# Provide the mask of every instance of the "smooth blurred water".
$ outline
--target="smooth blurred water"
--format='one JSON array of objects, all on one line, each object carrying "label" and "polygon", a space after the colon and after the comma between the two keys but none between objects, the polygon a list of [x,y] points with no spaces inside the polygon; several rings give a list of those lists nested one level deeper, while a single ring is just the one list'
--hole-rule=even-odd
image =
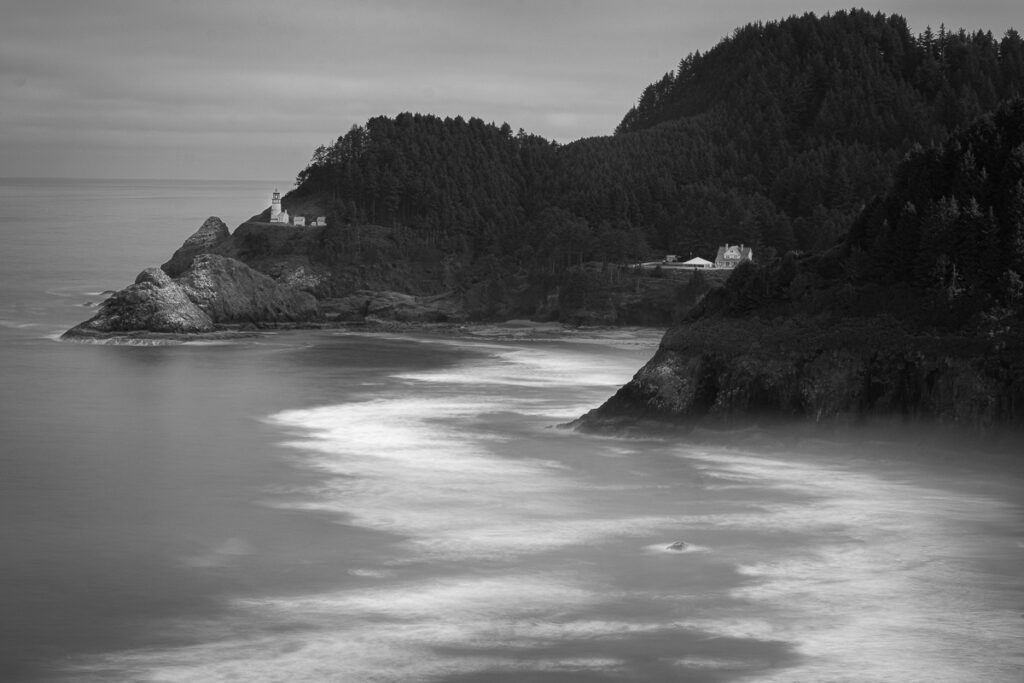
[{"label": "smooth blurred water", "polygon": [[[636,680],[641,681],[1016,681],[1024,678],[1024,490],[1020,473],[964,453],[936,458],[895,445],[795,441],[785,449],[740,433],[729,444],[588,437],[554,427],[603,401],[645,361],[658,342],[658,331],[557,332],[545,327],[498,325],[458,338],[307,332],[273,334],[237,343],[138,347],[64,343],[53,335],[90,316],[99,291],[125,286],[142,267],[159,264],[211,213],[232,226],[263,208],[269,188],[247,183],[103,183],[0,181],[0,373],[0,680],[108,681],[329,680],[364,681]],[[665,549],[677,539],[688,543],[681,553]]]}]

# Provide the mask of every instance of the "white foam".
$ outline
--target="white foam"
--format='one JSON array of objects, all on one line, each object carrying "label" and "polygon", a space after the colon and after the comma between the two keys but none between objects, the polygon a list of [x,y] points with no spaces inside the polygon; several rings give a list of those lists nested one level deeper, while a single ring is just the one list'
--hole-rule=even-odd
[{"label": "white foam", "polygon": [[392,570],[359,568],[349,570],[348,574],[359,577],[378,579],[385,579],[394,577],[396,573]]},{"label": "white foam", "polygon": [[495,349],[492,345],[493,356],[484,360],[467,363],[451,370],[401,373],[397,377],[414,381],[453,385],[481,385],[542,388],[549,387],[616,387],[626,382],[636,370],[635,361],[631,360],[618,364],[581,355],[553,354],[542,349],[499,347]]},{"label": "white foam", "polygon": [[25,329],[37,327],[38,323],[31,323],[5,319],[0,319],[0,327],[4,327],[14,329]]},{"label": "white foam", "polygon": [[[605,637],[651,630],[651,625],[630,622],[547,618],[553,606],[577,610],[600,600],[600,591],[580,589],[574,577],[555,574],[537,574],[530,576],[513,575],[422,581],[369,590],[352,590],[317,596],[235,601],[236,618],[226,631],[235,634],[198,645],[163,651],[126,652],[94,658],[71,671],[83,680],[116,671],[133,680],[180,681],[260,681],[327,680],[390,681],[423,680],[440,676],[488,671],[588,671],[608,673],[623,663],[608,656],[543,656],[517,657],[515,652],[542,647],[555,639]],[[436,649],[458,643],[461,653],[445,657]]]},{"label": "white foam", "polygon": [[[605,513],[582,505],[574,493],[583,489],[563,462],[538,453],[516,458],[497,454],[510,438],[474,428],[482,416],[508,411],[538,413],[545,409],[534,397],[510,398],[500,377],[490,376],[481,383],[489,389],[470,398],[442,398],[432,391],[411,391],[405,396],[279,413],[268,420],[293,434],[285,444],[299,462],[323,474],[316,487],[275,492],[273,505],[332,512],[346,523],[395,534],[402,540],[393,546],[397,563],[450,563],[503,561],[572,546],[592,546],[615,538],[649,536],[655,528],[678,528],[678,519],[657,515]],[[578,573],[468,571],[452,577],[402,581],[392,567],[365,566],[348,571],[356,579],[373,579],[371,587],[354,587],[325,594],[240,600],[233,603],[232,619],[200,645],[172,650],[123,653],[95,660],[77,673],[116,671],[147,680],[319,680],[404,681],[485,671],[614,672],[624,663],[609,656],[544,656],[552,640],[619,636],[664,628],[659,622],[588,619],[570,616],[616,596],[610,587]],[[451,377],[405,375],[407,381],[432,387],[450,381]],[[536,373],[543,364],[511,363],[512,372]],[[438,649],[457,645],[459,652],[447,655]],[[528,658],[514,653],[537,648]]]},{"label": "white foam", "polygon": [[713,618],[702,618],[681,620],[678,624],[681,628],[697,631],[713,636],[735,639],[745,639],[765,641],[781,640],[779,629],[770,621],[757,617],[741,618],[728,615],[724,615]]},{"label": "white foam", "polygon": [[[572,374],[584,376],[580,395],[601,394],[602,360],[565,352],[519,351],[495,343],[486,347],[496,362],[468,361],[453,369],[401,374],[406,385],[374,400],[288,411],[267,418],[290,435],[284,445],[297,463],[320,474],[317,485],[267,493],[275,506],[331,513],[344,523],[395,535],[385,560],[347,570],[347,584],[332,592],[234,600],[221,620],[181,628],[202,629],[203,643],[186,648],[119,653],[91,660],[75,671],[82,680],[115,678],[164,681],[295,680],[418,681],[461,675],[485,680],[487,671],[597,674],[627,679],[630,664],[599,651],[558,648],[559,641],[583,642],[678,629],[725,637],[789,643],[803,658],[794,667],[772,675],[763,661],[691,656],[673,660],[680,676],[736,669],[762,680],[896,681],[909,680],[1009,680],[1020,668],[1021,617],[989,590],[969,560],[977,550],[960,525],[1008,515],[1007,506],[980,496],[953,495],[913,482],[882,478],[846,465],[721,449],[662,446],[699,470],[708,507],[681,499],[677,508],[637,491],[665,495],[644,464],[644,450],[624,442],[535,429],[538,418],[555,412]],[[721,594],[697,595],[697,583],[676,591],[624,593],[601,561],[620,569],[632,559],[663,574],[716,563],[731,563],[741,579]],[[556,454],[575,440],[629,482],[585,482]],[[660,609],[648,619],[605,618],[616,604],[657,598]],[[230,552],[196,554],[192,566],[213,567]],[[672,552],[667,546],[691,533],[707,544]],[[494,415],[514,415],[515,429],[495,433]],[[575,553],[594,562],[569,563]]]},{"label": "white foam", "polygon": [[772,619],[691,621],[693,627],[728,637],[748,637],[792,641],[806,658],[797,668],[757,678],[766,681],[813,680],[847,681],[880,680],[1009,680],[1024,667],[1024,648],[991,657],[992,643],[1009,643],[1024,635],[1020,617],[970,560],[981,552],[971,524],[1012,516],[1012,508],[994,499],[930,488],[907,481],[886,479],[842,465],[760,456],[734,451],[702,451],[680,454],[701,463],[704,471],[719,479],[749,482],[770,491],[798,493],[799,502],[762,505],[756,511],[691,519],[688,524],[812,534],[818,542],[811,546],[771,554],[765,559],[737,564],[737,571],[748,578],[747,584],[731,591],[733,598],[755,605],[756,612],[772,615]]},{"label": "white foam", "polygon": [[223,346],[236,345],[240,342],[232,340],[225,340],[187,340],[182,343],[186,346]]},{"label": "white foam", "polygon": [[88,344],[110,346],[175,346],[185,344],[184,340],[176,339],[118,336],[104,338],[95,338],[75,337],[63,338],[63,332],[55,332],[42,337],[49,340],[83,344]]},{"label": "white foam", "polygon": [[592,510],[579,509],[570,494],[581,487],[563,464],[536,458],[512,459],[496,455],[489,447],[504,441],[491,435],[468,434],[463,430],[479,414],[497,409],[495,404],[410,398],[372,401],[281,413],[272,418],[273,423],[307,433],[307,438],[288,441],[286,445],[302,453],[304,462],[329,476],[310,498],[277,501],[278,506],[336,512],[351,524],[402,535],[414,557],[440,559],[497,558],[598,542],[605,538],[649,534],[652,529],[677,524],[677,518],[654,515],[595,516]]},{"label": "white foam", "polygon": [[723,670],[740,670],[753,668],[753,663],[732,659],[720,659],[704,657],[686,657],[676,661],[675,666],[686,669],[695,670],[706,670],[710,671]]}]

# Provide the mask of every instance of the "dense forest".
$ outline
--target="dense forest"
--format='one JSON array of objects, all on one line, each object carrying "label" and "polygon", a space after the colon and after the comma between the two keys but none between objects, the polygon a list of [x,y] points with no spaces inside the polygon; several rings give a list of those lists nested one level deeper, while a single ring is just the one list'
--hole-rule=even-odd
[{"label": "dense forest", "polygon": [[[943,439],[956,435],[942,427],[966,428],[974,436],[1000,437],[1005,426],[1018,431],[1024,422],[1024,198],[1024,99],[1014,98],[936,146],[914,149],[896,169],[893,186],[861,212],[845,239],[826,251],[801,254],[792,251],[769,263],[741,263],[722,287],[714,288],[665,335],[656,354],[613,398],[581,420],[588,429],[631,427],[637,419],[659,418],[674,426],[770,424],[795,418],[839,428],[875,421],[884,428],[926,419],[929,433]],[[917,441],[922,432],[908,432]],[[1010,446],[1019,455],[1019,442]]]},{"label": "dense forest", "polygon": [[[480,120],[413,114],[374,118],[318,149],[285,199],[286,207],[312,203],[328,213],[335,230],[354,223],[400,226],[461,265],[472,278],[504,278],[516,273],[547,276],[588,261],[625,262],[667,253],[712,257],[717,246],[726,242],[752,245],[757,256],[827,250],[841,239],[865,205],[889,188],[898,162],[912,149],[934,147],[958,127],[1024,91],[1024,40],[1011,28],[999,39],[988,33],[938,28],[913,37],[904,18],[853,10],[746,25],[707,52],[687,55],[673,72],[647,87],[613,134],[562,145]],[[974,210],[957,198],[958,212]],[[974,277],[961,267],[956,277]]]},{"label": "dense forest", "polygon": [[823,315],[833,319],[887,315],[908,328],[985,335],[992,340],[1002,337],[1024,322],[1024,183],[1024,99],[1017,98],[990,112],[937,147],[914,149],[896,170],[894,183],[888,193],[874,200],[859,214],[846,238],[828,251],[799,257],[792,253],[770,264],[742,264],[722,289],[709,296],[693,317],[710,314],[776,316]]}]

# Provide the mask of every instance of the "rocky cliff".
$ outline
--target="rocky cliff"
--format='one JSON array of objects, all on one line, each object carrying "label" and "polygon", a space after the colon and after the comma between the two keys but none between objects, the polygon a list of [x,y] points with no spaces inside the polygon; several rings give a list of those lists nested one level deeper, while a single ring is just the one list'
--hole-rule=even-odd
[{"label": "rocky cliff", "polygon": [[[239,324],[297,323],[315,319],[319,314],[317,299],[310,294],[277,282],[237,260],[219,255],[198,253],[190,256],[190,265],[174,279],[160,268],[149,268],[143,271],[132,285],[114,294],[102,303],[96,315],[65,333],[64,338],[103,338],[123,333],[142,332],[187,334],[212,332],[224,325]],[[212,218],[203,226],[211,225]]]},{"label": "rocky cliff", "polygon": [[605,404],[584,416],[577,424],[589,430],[616,429],[651,420],[686,429],[698,426],[724,427],[799,421],[838,426],[892,421],[923,421],[984,433],[1005,425],[1024,424],[1024,344],[1019,334],[1007,334],[999,341],[973,335],[931,334],[909,331],[889,316],[855,319],[812,319],[799,317],[775,320],[722,318],[692,321],[668,331],[652,359]]},{"label": "rocky cliff", "polygon": [[217,217],[208,218],[196,232],[188,238],[183,244],[172,256],[170,260],[162,265],[161,269],[172,277],[178,277],[190,267],[195,256],[212,251],[230,238],[230,232],[226,224]]},{"label": "rocky cliff", "polygon": [[176,281],[185,294],[216,323],[228,324],[233,323],[300,322],[311,320],[318,315],[317,299],[310,294],[285,284],[281,284],[235,259],[213,254],[200,254],[194,258],[192,264]]},{"label": "rocky cliff", "polygon": [[159,268],[148,268],[140,273],[133,284],[111,296],[102,303],[96,315],[65,333],[64,337],[82,337],[103,336],[111,333],[144,330],[161,333],[191,333],[210,332],[215,329],[211,317],[193,302],[178,283]]},{"label": "rocky cliff", "polygon": [[524,272],[498,277],[485,265],[476,269],[434,247],[429,239],[407,228],[349,224],[302,227],[268,223],[259,215],[231,230],[217,217],[208,218],[159,269],[147,269],[138,281],[104,303],[96,317],[74,328],[68,336],[107,335],[129,331],[184,334],[209,331],[219,325],[243,323],[260,324],[290,322],[345,323],[371,319],[418,323],[459,322],[524,318],[580,324],[617,325],[667,325],[691,307],[707,288],[721,282],[691,282],[692,272],[670,276],[602,263],[583,264],[537,279]]}]

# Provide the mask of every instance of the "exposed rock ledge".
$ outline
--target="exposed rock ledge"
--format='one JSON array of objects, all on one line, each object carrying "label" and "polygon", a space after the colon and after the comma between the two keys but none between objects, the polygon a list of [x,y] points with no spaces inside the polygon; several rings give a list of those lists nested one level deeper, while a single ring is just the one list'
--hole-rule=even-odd
[{"label": "exposed rock ledge", "polygon": [[627,430],[642,423],[647,430],[656,422],[669,427],[735,427],[799,421],[838,427],[861,424],[911,420],[966,429],[978,433],[1024,422],[1024,357],[1018,349],[992,345],[985,339],[917,334],[904,331],[894,320],[881,317],[825,325],[806,318],[772,323],[753,319],[722,318],[696,321],[669,330],[653,358],[607,402],[573,423],[584,430]]},{"label": "exposed rock ledge", "polygon": [[217,217],[211,215],[196,232],[192,234],[161,268],[165,272],[173,278],[178,277],[190,268],[196,256],[211,252],[214,248],[230,239],[230,232],[226,224]]},{"label": "exposed rock ledge", "polygon": [[147,268],[137,277],[135,283],[113,295],[102,303],[96,315],[65,333],[64,338],[93,338],[138,331],[183,334],[208,333],[225,324],[295,323],[311,320],[319,316],[317,300],[310,294],[279,284],[269,277],[232,258],[206,253],[190,256],[191,264],[177,278],[173,278],[159,268]]}]

